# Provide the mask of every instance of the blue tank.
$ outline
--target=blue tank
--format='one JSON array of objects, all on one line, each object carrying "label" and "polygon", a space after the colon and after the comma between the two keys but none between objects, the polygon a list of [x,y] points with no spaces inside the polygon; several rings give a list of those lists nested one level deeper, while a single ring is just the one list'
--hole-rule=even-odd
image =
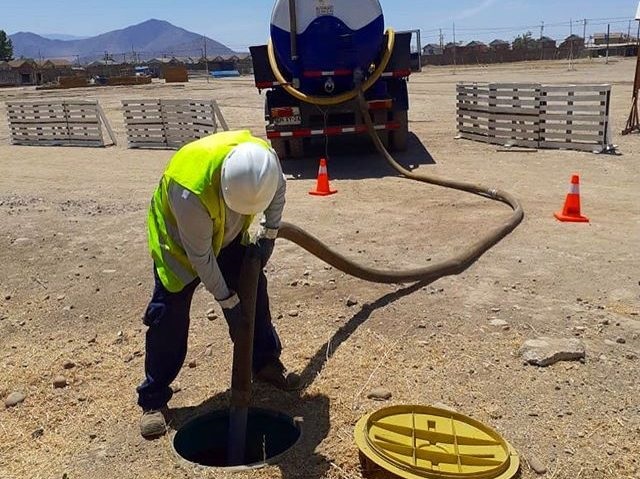
[{"label": "blue tank", "polygon": [[291,26],[288,0],[277,0],[273,11],[271,23],[271,37],[277,58],[286,77],[300,79],[300,90],[308,94],[319,95],[339,94],[354,88],[354,75],[360,71],[366,74],[370,66],[379,56],[384,38],[384,19],[382,9],[378,0],[295,0],[297,23],[297,47],[298,61],[291,58]]}]

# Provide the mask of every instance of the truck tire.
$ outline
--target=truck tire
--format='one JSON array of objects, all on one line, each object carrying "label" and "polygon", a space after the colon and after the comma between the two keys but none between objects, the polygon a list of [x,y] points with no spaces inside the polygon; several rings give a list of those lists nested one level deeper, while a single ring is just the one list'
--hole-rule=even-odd
[{"label": "truck tire", "polygon": [[290,155],[288,156],[292,159],[302,159],[304,156],[304,140],[301,138],[289,139],[289,149]]},{"label": "truck tire", "polygon": [[272,147],[275,151],[281,161],[287,159],[287,155],[286,146],[285,140],[278,138],[276,139],[271,139],[271,145]]},{"label": "truck tire", "polygon": [[393,111],[393,121],[399,123],[400,125],[399,129],[391,131],[391,146],[394,151],[405,151],[407,148],[409,130],[408,129],[408,111]]}]

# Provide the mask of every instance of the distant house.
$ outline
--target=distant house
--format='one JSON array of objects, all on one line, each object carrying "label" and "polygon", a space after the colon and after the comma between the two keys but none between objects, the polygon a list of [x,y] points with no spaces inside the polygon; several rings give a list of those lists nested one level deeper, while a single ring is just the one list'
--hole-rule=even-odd
[{"label": "distant house", "polygon": [[252,58],[250,53],[238,53],[237,56],[238,58],[237,67],[236,69],[242,74],[253,74],[253,63]]},{"label": "distant house", "polygon": [[228,71],[237,70],[238,68],[239,57],[233,53],[228,55],[218,55],[209,60],[209,71]]},{"label": "distant house", "polygon": [[236,53],[234,54],[217,55],[213,57],[207,57],[207,60],[203,57],[199,59],[197,68],[200,70],[206,70],[208,65],[209,72],[216,71],[232,71],[236,70],[243,74],[253,74],[253,65],[252,58],[250,53]]},{"label": "distant house", "polygon": [[196,70],[198,69],[199,61],[201,59],[197,58],[188,56],[184,57],[180,56],[181,57],[172,57],[179,62],[179,65],[172,65],[175,66],[184,66],[189,70]]},{"label": "distant house", "polygon": [[87,74],[91,77],[101,77],[105,78],[135,76],[134,66],[126,63],[120,64],[111,59],[106,60],[99,60],[92,62],[85,67]]},{"label": "distant house", "polygon": [[598,33],[594,34],[593,39],[595,45],[605,45],[609,44],[611,45],[620,44],[624,44],[628,43],[632,40],[627,34],[619,32],[610,33],[608,40],[606,33]]},{"label": "distant house", "polygon": [[67,69],[71,69],[73,65],[72,64],[71,62],[65,59],[47,59],[44,63],[43,67],[45,67],[64,70]]},{"label": "distant house", "polygon": [[160,58],[153,58],[144,63],[149,67],[149,73],[152,77],[157,78],[164,78],[163,72],[164,68],[169,67],[184,66],[185,64],[181,61],[175,57],[164,57]]},{"label": "distant house", "polygon": [[511,44],[509,42],[499,39],[495,39],[497,40],[492,41],[489,45],[490,48],[495,51],[503,51],[508,50],[511,48]]},{"label": "distant house", "polygon": [[479,41],[470,41],[465,47],[466,52],[470,52],[478,54],[485,53],[489,51],[489,47],[484,43]]},{"label": "distant house", "polygon": [[39,84],[56,82],[61,77],[70,76],[74,75],[72,63],[70,61],[62,59],[48,59],[36,63],[38,64],[37,83]]},{"label": "distant house", "polygon": [[35,85],[38,81],[37,73],[38,71],[38,67],[35,61],[30,59],[21,59],[8,62],[8,63],[15,76],[15,86],[28,85]]},{"label": "distant house", "polygon": [[442,55],[444,52],[444,48],[438,44],[427,44],[427,45],[423,47],[423,55],[429,56],[438,55]]},{"label": "distant house", "polygon": [[609,37],[609,42],[607,42],[607,34],[596,34],[592,37],[593,40],[586,48],[590,55],[594,57],[615,56],[637,56],[638,50],[637,40],[634,38],[622,33],[612,33]]},{"label": "distant house", "polygon": [[87,65],[87,68],[94,68],[104,66],[114,66],[119,64],[116,61],[112,59],[107,59],[109,60],[96,60],[92,62]]},{"label": "distant house", "polygon": [[173,57],[176,61],[183,65],[187,65],[187,66],[195,64],[199,61],[198,60],[193,58],[194,57]]},{"label": "distant house", "polygon": [[585,45],[585,39],[578,35],[574,34],[573,34],[569,36],[561,43],[560,48],[564,48],[565,46],[573,44],[574,46],[579,45],[582,47]]},{"label": "distant house", "polygon": [[546,36],[543,36],[537,40],[536,41],[537,48],[545,50],[550,49],[556,49],[557,44],[556,40]]},{"label": "distant house", "polygon": [[445,53],[452,53],[455,51],[459,53],[465,49],[462,42],[452,43],[454,42],[450,42],[445,45]]},{"label": "distant house", "polygon": [[585,39],[575,34],[569,36],[560,44],[559,49],[564,50],[572,50],[576,52],[583,50],[585,46]]},{"label": "distant house", "polygon": [[14,86],[17,85],[18,80],[18,76],[12,69],[8,62],[0,61],[0,87]]}]

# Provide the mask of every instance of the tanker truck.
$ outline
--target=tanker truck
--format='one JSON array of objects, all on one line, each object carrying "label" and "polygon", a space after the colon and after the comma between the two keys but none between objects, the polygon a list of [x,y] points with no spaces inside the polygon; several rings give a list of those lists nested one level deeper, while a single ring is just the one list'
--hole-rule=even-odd
[{"label": "tanker truck", "polygon": [[266,135],[281,159],[304,157],[305,148],[313,139],[366,133],[367,129],[361,113],[358,96],[362,90],[378,135],[386,147],[393,150],[402,150],[406,148],[408,134],[408,103],[407,82],[411,71],[411,32],[397,33],[390,29],[386,30],[382,8],[378,0],[276,0],[272,13],[269,44],[250,47],[254,69],[255,85],[260,92],[266,91],[265,107]]}]

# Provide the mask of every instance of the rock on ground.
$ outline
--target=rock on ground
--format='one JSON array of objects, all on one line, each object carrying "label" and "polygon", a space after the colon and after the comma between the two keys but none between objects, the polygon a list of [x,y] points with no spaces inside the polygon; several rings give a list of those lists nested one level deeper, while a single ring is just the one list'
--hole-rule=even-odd
[{"label": "rock on ground", "polygon": [[547,467],[535,456],[531,454],[526,457],[526,458],[529,465],[534,472],[539,475],[543,475],[547,473]]},{"label": "rock on ground", "polygon": [[53,386],[58,389],[60,388],[64,388],[68,385],[67,379],[63,376],[56,376],[53,380]]},{"label": "rock on ground", "polygon": [[368,399],[372,399],[378,401],[385,401],[391,399],[392,395],[393,394],[389,391],[382,388],[376,388],[368,393],[367,397]]},{"label": "rock on ground", "polygon": [[530,364],[542,367],[546,367],[561,361],[572,361],[584,359],[586,355],[586,351],[584,343],[578,339],[567,339],[557,338],[541,337],[536,339],[526,341],[520,349],[520,354],[525,361]]},{"label": "rock on ground", "polygon": [[7,396],[5,400],[5,407],[8,408],[13,407],[21,403],[26,399],[26,395],[24,393],[20,392],[13,392]]},{"label": "rock on ground", "polygon": [[504,320],[498,319],[494,319],[490,321],[490,325],[497,327],[503,327],[508,325],[508,322]]}]

